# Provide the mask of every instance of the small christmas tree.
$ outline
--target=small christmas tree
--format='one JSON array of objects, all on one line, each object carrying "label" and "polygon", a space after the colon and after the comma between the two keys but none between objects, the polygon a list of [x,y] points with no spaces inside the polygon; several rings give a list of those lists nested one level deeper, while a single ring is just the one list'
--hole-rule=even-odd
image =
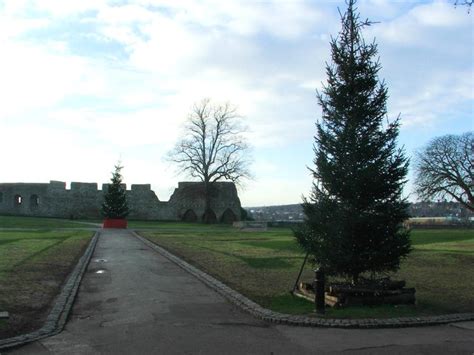
[{"label": "small christmas tree", "polygon": [[305,224],[294,233],[298,243],[315,258],[316,263],[325,270],[327,274],[349,277],[355,285],[361,274],[368,272],[374,275],[379,272],[394,271],[399,268],[401,258],[407,255],[411,249],[408,232],[403,226],[403,221],[408,218],[407,201],[402,198],[402,191],[408,168],[408,161],[401,149],[397,149],[396,142],[399,130],[399,118],[388,123],[386,106],[387,90],[384,81],[380,82],[377,75],[381,67],[376,59],[377,47],[375,43],[365,44],[360,31],[369,22],[360,22],[354,6],[355,0],[349,0],[347,12],[342,16],[342,29],[338,37],[331,42],[332,64],[327,66],[328,83],[318,97],[322,110],[322,121],[318,123],[314,148],[315,154],[313,175],[315,180],[310,198],[304,202]]},{"label": "small christmas tree", "polygon": [[126,197],[126,192],[122,185],[122,178],[121,171],[123,167],[118,163],[115,167],[115,171],[112,173],[111,184],[108,185],[107,191],[104,195],[104,201],[102,205],[102,213],[105,218],[112,219],[124,219],[129,214],[129,210]]}]

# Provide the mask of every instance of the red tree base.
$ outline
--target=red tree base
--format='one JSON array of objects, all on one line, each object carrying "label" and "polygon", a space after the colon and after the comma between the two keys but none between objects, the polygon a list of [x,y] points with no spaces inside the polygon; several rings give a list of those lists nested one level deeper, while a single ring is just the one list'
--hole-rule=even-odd
[{"label": "red tree base", "polygon": [[105,219],[103,222],[103,228],[115,228],[126,229],[127,227],[127,220],[125,219]]}]

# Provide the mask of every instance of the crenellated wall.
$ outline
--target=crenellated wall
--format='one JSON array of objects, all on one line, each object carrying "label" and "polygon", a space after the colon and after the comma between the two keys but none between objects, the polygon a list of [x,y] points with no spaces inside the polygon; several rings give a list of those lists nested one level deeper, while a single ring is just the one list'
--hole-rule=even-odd
[{"label": "crenellated wall", "polygon": [[[101,205],[103,201],[103,191],[106,191],[108,184],[103,184],[100,191],[96,183],[71,182],[70,189],[66,189],[66,182],[50,181],[50,183],[0,183],[0,215],[9,215],[69,218],[101,218]],[[204,187],[202,183],[190,182],[180,182],[168,202],[160,201],[149,184],[132,184],[131,189],[126,191],[130,212],[129,219],[152,220],[177,220],[198,221],[202,220],[204,213]],[[229,223],[240,219],[240,201],[234,184],[230,182],[219,182],[214,185],[211,195],[211,207],[215,220]]]}]

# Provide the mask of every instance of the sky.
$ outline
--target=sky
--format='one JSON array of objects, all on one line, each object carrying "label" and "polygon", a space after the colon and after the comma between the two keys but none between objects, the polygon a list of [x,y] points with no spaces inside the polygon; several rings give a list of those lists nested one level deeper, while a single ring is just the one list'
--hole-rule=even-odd
[{"label": "sky", "polygon": [[[298,203],[310,192],[312,181],[308,168],[312,166],[315,123],[322,117],[315,93],[326,80],[325,63],[330,60],[329,40],[341,30],[338,9],[345,11],[345,1],[266,0],[262,1],[203,0],[199,1],[127,0],[0,0],[0,182],[25,182],[74,181],[108,183],[115,163],[121,159],[126,185],[149,183],[161,201],[167,201],[179,182],[189,180],[164,158],[182,134],[182,127],[194,103],[208,97],[216,103],[229,102],[237,107],[240,119],[248,127],[247,138],[251,146],[253,179],[243,183],[239,193],[243,207]],[[436,136],[474,131],[474,14],[463,7],[454,8],[453,1],[417,1],[359,0],[358,7],[361,17],[376,22],[362,32],[366,41],[377,40],[382,68],[379,74],[389,87],[388,120],[401,116],[399,143],[410,157]],[[412,168],[405,193],[414,201]]]}]

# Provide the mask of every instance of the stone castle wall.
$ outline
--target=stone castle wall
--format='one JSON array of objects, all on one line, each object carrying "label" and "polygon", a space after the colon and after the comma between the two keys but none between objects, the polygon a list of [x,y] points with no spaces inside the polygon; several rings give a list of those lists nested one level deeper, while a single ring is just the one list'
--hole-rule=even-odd
[{"label": "stone castle wall", "polygon": [[[100,211],[103,200],[103,191],[107,190],[107,184],[103,184],[100,191],[96,183],[71,182],[70,189],[66,189],[66,182],[50,181],[50,183],[6,183],[0,184],[0,215],[36,216],[41,217],[75,218],[102,218]],[[203,184],[194,182],[180,182],[168,202],[160,201],[149,184],[132,184],[130,189],[126,192],[130,210],[129,219],[150,220],[174,220],[201,221],[204,214],[204,203]],[[240,219],[240,202],[235,185],[229,182],[219,182],[214,185],[211,195],[211,207],[215,220],[229,223]]]}]

